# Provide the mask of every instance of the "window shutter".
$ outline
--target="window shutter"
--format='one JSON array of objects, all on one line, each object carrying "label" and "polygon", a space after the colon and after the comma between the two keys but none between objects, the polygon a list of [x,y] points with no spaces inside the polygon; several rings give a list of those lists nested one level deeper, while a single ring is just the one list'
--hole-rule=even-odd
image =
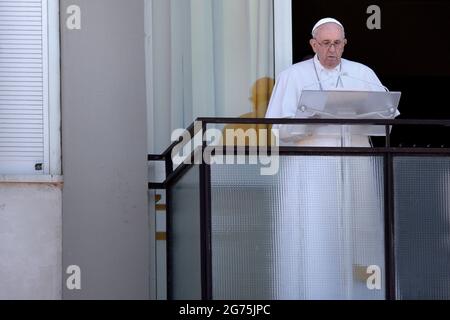
[{"label": "window shutter", "polygon": [[0,174],[45,174],[48,167],[49,136],[48,131],[48,48],[47,9],[46,0],[0,0]]}]

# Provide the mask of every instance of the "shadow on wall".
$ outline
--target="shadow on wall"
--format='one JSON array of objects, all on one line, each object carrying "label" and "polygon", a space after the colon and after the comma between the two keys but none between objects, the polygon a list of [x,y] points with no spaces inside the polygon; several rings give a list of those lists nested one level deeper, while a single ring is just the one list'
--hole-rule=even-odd
[{"label": "shadow on wall", "polygon": [[[223,134],[222,144],[229,146],[265,146],[270,145],[271,137],[266,133],[270,132],[271,125],[257,124],[229,124],[224,127]],[[253,108],[252,112],[246,113],[238,117],[240,118],[264,118],[266,113],[274,85],[274,79],[268,77],[264,77],[259,79],[252,85],[250,99]]]}]

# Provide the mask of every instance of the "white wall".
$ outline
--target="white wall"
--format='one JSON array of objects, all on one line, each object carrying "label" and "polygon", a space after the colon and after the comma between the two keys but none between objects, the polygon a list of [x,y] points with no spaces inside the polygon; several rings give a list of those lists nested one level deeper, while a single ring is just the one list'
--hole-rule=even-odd
[{"label": "white wall", "polygon": [[[59,66],[59,0],[44,0],[42,4],[42,17],[44,21],[42,28],[43,43],[44,47],[42,51],[43,77],[43,91],[44,153],[44,170],[38,172],[31,170],[32,175],[24,176],[27,172],[16,159],[0,165],[0,299],[60,299],[62,295],[61,287],[62,271],[62,187],[61,164]],[[20,8],[16,7],[12,11],[19,10],[14,14],[20,16]],[[33,10],[27,13],[35,17],[37,13]]]},{"label": "white wall", "polygon": [[35,183],[5,182],[10,179],[2,177],[0,181],[0,299],[61,299],[61,238],[62,222],[61,183]]}]

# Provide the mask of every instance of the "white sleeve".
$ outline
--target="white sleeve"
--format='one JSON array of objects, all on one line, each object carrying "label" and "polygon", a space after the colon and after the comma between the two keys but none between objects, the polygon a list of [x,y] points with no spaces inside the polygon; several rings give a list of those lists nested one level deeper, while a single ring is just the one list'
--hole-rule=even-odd
[{"label": "white sleeve", "polygon": [[[379,79],[375,73],[372,69],[368,68],[368,70],[365,75],[368,82],[374,83],[379,85],[380,86],[372,85],[371,86],[371,90],[374,91],[385,91],[383,88],[384,86]],[[396,112],[395,117],[399,116],[400,114],[400,113],[397,109]]]},{"label": "white sleeve", "polygon": [[297,106],[300,96],[301,92],[300,87],[302,86],[298,82],[293,72],[288,69],[280,74],[276,82],[268,107],[265,117],[268,118],[275,118],[294,117],[296,113]]},{"label": "white sleeve", "polygon": [[[273,93],[270,100],[267,112],[265,116],[267,118],[294,118],[297,112],[297,107],[301,94],[301,83],[295,76],[295,74],[289,70],[282,72],[276,82]],[[301,139],[306,135],[309,128],[307,125],[273,125],[272,130],[278,130],[278,135],[283,142],[294,142]]]},{"label": "white sleeve", "polygon": [[365,81],[367,81],[369,83],[373,83],[373,85],[370,85],[370,90],[373,91],[385,91],[384,86],[379,79],[373,70],[367,67],[367,70],[364,75]]}]

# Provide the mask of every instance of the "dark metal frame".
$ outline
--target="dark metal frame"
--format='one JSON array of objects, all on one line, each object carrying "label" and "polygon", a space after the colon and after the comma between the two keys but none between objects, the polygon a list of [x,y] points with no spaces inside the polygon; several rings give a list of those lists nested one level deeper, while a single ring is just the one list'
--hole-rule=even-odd
[{"label": "dark metal frame", "polygon": [[[186,129],[192,138],[197,132],[200,123],[202,136],[210,124],[302,124],[371,125],[385,126],[386,132],[385,148],[335,147],[279,147],[278,155],[283,156],[314,155],[330,156],[334,155],[345,156],[363,156],[378,155],[384,157],[384,195],[385,251],[386,275],[385,284],[387,300],[396,300],[395,249],[394,181],[393,162],[395,156],[439,156],[450,155],[450,148],[421,148],[391,147],[390,142],[391,127],[407,125],[424,126],[443,126],[450,127],[450,120],[390,120],[368,119],[292,119],[281,118],[273,119],[249,118],[198,118],[193,124]],[[202,289],[201,296],[203,300],[212,300],[212,263],[211,240],[211,167],[202,160],[200,166],[200,193],[201,273]],[[173,149],[182,142],[181,138],[174,142],[160,155],[148,155],[148,161],[165,161],[166,175],[165,181],[161,183],[148,183],[148,189],[165,189],[167,201],[167,280],[168,299],[172,299],[171,287],[172,281],[172,261],[170,256],[171,244],[171,187],[195,164],[181,164],[174,171],[171,155]],[[259,148],[245,147],[234,147],[234,155],[242,155],[257,154]],[[208,148],[206,141],[202,139],[201,154]],[[194,153],[201,150],[194,150],[190,158],[194,160]],[[230,150],[223,147],[224,152]],[[219,147],[215,146],[215,151]]]}]

